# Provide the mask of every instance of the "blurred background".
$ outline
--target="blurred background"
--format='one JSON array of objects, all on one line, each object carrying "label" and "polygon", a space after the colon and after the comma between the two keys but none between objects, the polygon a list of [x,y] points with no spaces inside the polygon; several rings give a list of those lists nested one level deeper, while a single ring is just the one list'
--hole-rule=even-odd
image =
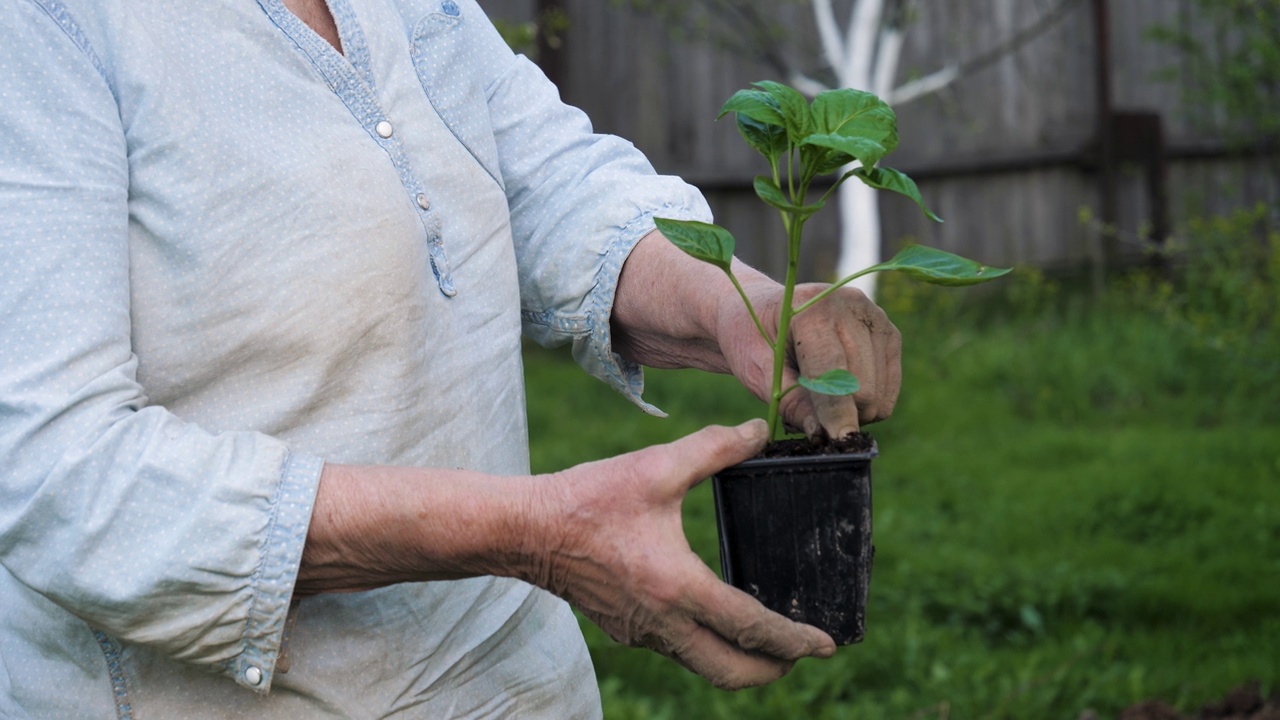
[{"label": "blurred background", "polygon": [[[825,662],[803,662],[783,681],[761,690],[722,694],[662,658],[618,646],[586,623],[610,718],[1140,718],[1213,717],[1263,717],[1262,701],[1280,686],[1280,0],[480,0],[514,47],[537,60],[568,102],[586,110],[597,130],[629,138],[665,173],[679,174],[702,189],[748,262],[778,275],[783,267],[781,223],[754,196],[750,183],[766,166],[738,137],[732,121],[713,122],[726,98],[755,81],[773,78],[807,90],[846,86],[876,91],[898,112],[901,146],[883,162],[915,177],[926,201],[947,222],[929,223],[909,200],[888,194],[856,213],[831,208],[812,221],[802,269],[805,280],[830,280],[855,257],[921,242],[1017,270],[1008,281],[966,290],[924,288],[883,277],[875,293],[906,338],[903,397],[893,419],[873,428],[883,454],[875,463],[877,558],[866,641]],[[738,422],[764,411],[731,380],[692,372],[649,372],[646,398],[671,414],[667,421],[647,417],[575,368],[561,350],[526,350],[534,469],[548,470],[669,440],[707,424]],[[714,516],[706,487],[686,503],[686,528],[695,550],[717,569]]]}]

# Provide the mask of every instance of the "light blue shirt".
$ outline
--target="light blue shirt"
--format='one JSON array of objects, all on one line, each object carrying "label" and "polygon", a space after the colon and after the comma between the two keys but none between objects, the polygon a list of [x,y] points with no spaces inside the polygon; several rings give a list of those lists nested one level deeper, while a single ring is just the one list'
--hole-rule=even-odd
[{"label": "light blue shirt", "polygon": [[355,717],[591,717],[600,714],[594,678],[575,619],[562,601],[517,581],[490,578],[400,586],[289,604],[323,461],[465,468],[506,475],[529,472],[520,347],[521,331],[544,344],[571,343],[582,366],[640,403],[640,373],[610,350],[609,319],[620,266],[657,215],[708,220],[703,198],[677,179],[660,177],[628,142],[595,134],[527,59],[511,54],[473,0],[330,0],[346,55],[340,54],[274,0],[212,0],[195,4],[130,0],[0,0],[0,694],[0,718]]}]

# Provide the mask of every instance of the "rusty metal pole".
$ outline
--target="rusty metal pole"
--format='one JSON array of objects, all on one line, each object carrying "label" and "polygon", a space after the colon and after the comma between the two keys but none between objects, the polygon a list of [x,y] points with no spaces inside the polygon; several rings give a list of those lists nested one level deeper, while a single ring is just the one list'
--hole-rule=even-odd
[{"label": "rusty metal pole", "polygon": [[1095,30],[1095,50],[1097,121],[1097,147],[1100,176],[1099,187],[1103,228],[1101,260],[1094,266],[1094,289],[1101,292],[1106,273],[1117,266],[1119,259],[1117,227],[1118,222],[1116,168],[1113,128],[1114,111],[1112,93],[1110,31],[1110,20],[1107,0],[1092,0],[1092,6]]}]

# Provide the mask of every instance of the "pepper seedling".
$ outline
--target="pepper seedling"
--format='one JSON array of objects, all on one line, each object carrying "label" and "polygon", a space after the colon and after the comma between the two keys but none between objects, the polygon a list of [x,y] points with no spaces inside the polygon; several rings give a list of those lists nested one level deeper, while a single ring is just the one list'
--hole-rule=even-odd
[{"label": "pepper seedling", "polygon": [[[782,387],[791,325],[794,316],[814,306],[835,290],[860,277],[876,272],[895,271],[931,284],[959,286],[982,283],[1009,273],[1008,268],[992,268],[945,251],[918,245],[909,246],[889,260],[843,277],[819,294],[798,307],[793,305],[804,226],[843,183],[853,178],[875,189],[893,191],[913,199],[929,219],[942,222],[924,203],[915,182],[902,172],[878,165],[899,143],[894,110],[872,93],[846,88],[821,92],[810,103],[798,90],[777,82],[763,81],[732,95],[716,119],[735,113],[738,130],[747,143],[767,159],[772,174],[755,177],[754,190],[761,200],[779,211],[787,237],[787,267],[776,337],[770,336],[731,268],[736,240],[726,229],[709,223],[656,218],[657,229],[686,254],[724,270],[744,302],[756,327],[773,352],[772,383],[767,416],[771,438],[780,439],[783,431],[779,410],[782,398],[799,387],[821,394],[840,396],[857,393],[859,380],[846,370],[832,370],[816,378],[800,378],[796,386]],[[835,175],[836,179],[814,203],[808,200],[814,179]]]}]

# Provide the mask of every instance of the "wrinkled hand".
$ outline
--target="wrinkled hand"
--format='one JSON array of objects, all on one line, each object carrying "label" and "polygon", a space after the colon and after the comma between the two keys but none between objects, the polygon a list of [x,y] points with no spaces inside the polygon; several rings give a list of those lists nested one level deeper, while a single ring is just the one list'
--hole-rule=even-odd
[{"label": "wrinkled hand", "polygon": [[[822,432],[837,439],[860,429],[860,425],[886,419],[894,410],[901,383],[901,335],[885,313],[859,290],[846,286],[793,318],[783,390],[795,384],[799,374],[812,378],[837,368],[848,370],[860,380],[861,390],[850,398],[819,395],[800,389],[785,396],[780,409],[784,422],[812,437]],[[720,348],[732,372],[750,390],[767,403],[771,388],[772,352],[755,327],[739,297],[724,302],[719,322]],[[767,332],[776,337],[783,288],[770,281],[759,281],[744,285]],[[828,287],[821,283],[797,286],[793,305],[798,307]]]},{"label": "wrinkled hand", "polygon": [[672,443],[568,469],[547,479],[541,512],[552,521],[537,535],[551,538],[546,547],[533,549],[542,560],[529,579],[570,602],[618,642],[650,648],[673,659],[722,688],[733,689],[766,684],[786,674],[797,659],[808,656],[829,657],[836,651],[832,639],[821,631],[770,612],[746,594],[721,582],[690,548],[682,529],[681,504],[688,490],[710,474],[753,456],[763,445],[768,431],[759,419],[736,428],[710,427]]}]

